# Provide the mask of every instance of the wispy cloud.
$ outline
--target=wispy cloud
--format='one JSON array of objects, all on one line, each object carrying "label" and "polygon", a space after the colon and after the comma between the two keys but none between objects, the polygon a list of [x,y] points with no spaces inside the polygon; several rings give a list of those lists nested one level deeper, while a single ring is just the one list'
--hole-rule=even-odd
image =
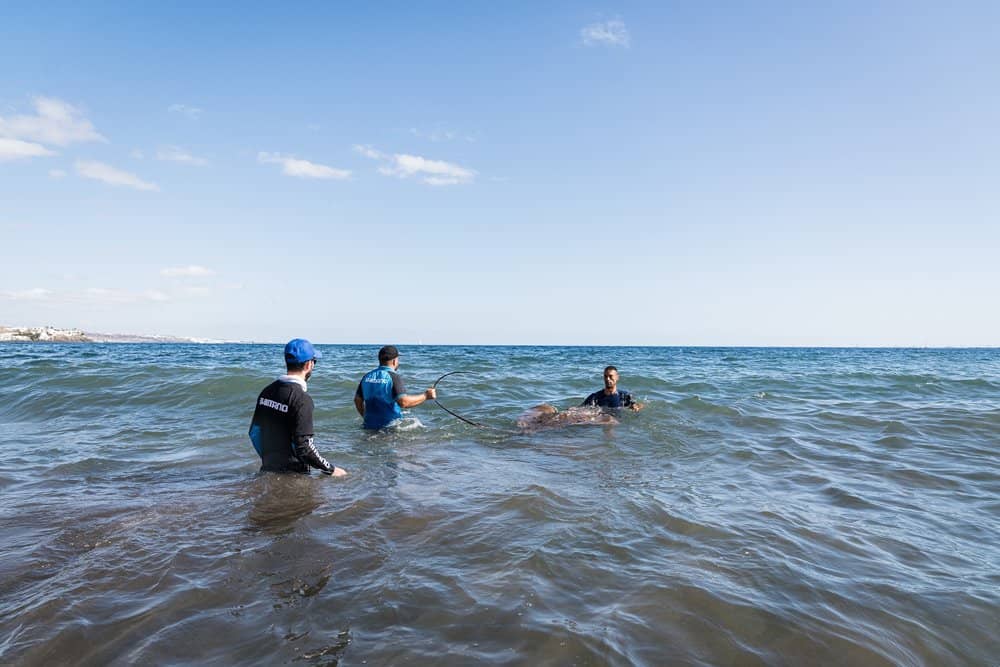
[{"label": "wispy cloud", "polygon": [[203,112],[203,109],[183,104],[176,103],[168,106],[168,112],[180,114],[185,116],[192,120],[197,120]]},{"label": "wispy cloud", "polygon": [[99,288],[88,288],[81,291],[59,292],[43,288],[34,288],[29,290],[0,292],[0,299],[19,301],[30,301],[64,303],[121,304],[148,302],[162,302],[169,301],[170,297],[162,291],[154,290],[131,291],[131,290]]},{"label": "wispy cloud", "polygon": [[475,179],[476,172],[452,163],[405,154],[398,154],[393,156],[393,161],[391,165],[380,168],[380,172],[388,175],[392,175],[402,178],[417,176],[426,183],[430,185],[451,185],[468,183]]},{"label": "wispy cloud", "polygon": [[52,169],[48,171],[50,178],[59,179],[66,177],[66,172],[61,169]]},{"label": "wispy cloud", "polygon": [[215,275],[214,271],[205,267],[196,265],[188,265],[190,266],[172,267],[165,268],[160,271],[161,275],[167,277],[209,277]]},{"label": "wispy cloud", "polygon": [[74,143],[97,141],[107,141],[81,113],[77,108],[59,99],[44,97],[34,97],[33,102],[37,115],[22,115],[6,118],[0,117],[0,136],[33,141],[58,146],[64,146]]},{"label": "wispy cloud", "polygon": [[454,185],[471,183],[475,178],[478,172],[453,163],[406,154],[395,154],[389,155],[366,145],[354,145],[355,151],[369,158],[379,160],[385,163],[377,169],[381,174],[403,178],[416,177],[428,185],[437,186]]},{"label": "wispy cloud", "polygon": [[437,128],[429,131],[425,131],[415,128],[411,128],[410,132],[415,136],[428,139],[433,142],[441,142],[454,140],[458,135],[454,131]]},{"label": "wispy cloud", "polygon": [[619,46],[627,48],[630,46],[630,36],[624,22],[619,19],[590,24],[581,29],[581,36],[585,46]]},{"label": "wispy cloud", "polygon": [[364,156],[373,159],[386,159],[390,157],[368,145],[354,145],[354,150]]},{"label": "wispy cloud", "polygon": [[0,162],[44,156],[50,156],[56,153],[46,148],[41,144],[9,138],[4,138],[0,137]]},{"label": "wispy cloud", "polygon": [[132,290],[100,288],[89,288],[80,293],[70,295],[73,300],[105,304],[126,304],[146,302],[154,302],[159,303],[169,301],[170,297],[162,291],[156,290],[130,291]]},{"label": "wispy cloud", "polygon": [[448,142],[458,140],[473,143],[477,141],[477,136],[441,127],[437,127],[430,129],[424,129],[411,127],[408,132],[417,138],[428,140],[435,143]]},{"label": "wispy cloud", "polygon": [[188,164],[196,166],[204,166],[208,164],[206,159],[198,157],[192,155],[182,148],[175,146],[166,146],[159,149],[156,156],[158,160],[176,162]]},{"label": "wispy cloud", "polygon": [[41,301],[48,300],[54,294],[51,290],[40,288],[35,288],[31,289],[18,291],[6,291],[0,292],[0,297],[6,300],[19,301]]},{"label": "wispy cloud", "polygon": [[265,164],[280,164],[284,174],[299,178],[337,180],[345,180],[351,177],[351,171],[332,167],[289,156],[284,156],[278,153],[260,152],[258,156],[258,162]]},{"label": "wispy cloud", "polygon": [[156,304],[182,301],[193,298],[204,298],[214,293],[210,288],[202,286],[185,286],[167,291],[156,289],[133,289],[93,287],[76,290],[53,290],[40,287],[17,291],[0,291],[0,301],[28,301],[52,304],[85,304],[102,306]]},{"label": "wispy cloud", "polygon": [[83,177],[101,181],[110,185],[128,187],[145,191],[159,191],[159,186],[145,181],[133,174],[115,168],[101,162],[93,161],[77,160],[75,166],[78,173]]}]

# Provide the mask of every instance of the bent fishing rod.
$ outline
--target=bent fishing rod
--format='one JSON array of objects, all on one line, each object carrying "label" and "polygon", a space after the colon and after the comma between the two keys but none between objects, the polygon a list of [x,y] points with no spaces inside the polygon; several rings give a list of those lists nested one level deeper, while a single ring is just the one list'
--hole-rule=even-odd
[{"label": "bent fishing rod", "polygon": [[[466,418],[449,409],[445,406],[435,397],[434,401],[438,406],[451,415],[464,422],[479,428],[490,428],[489,426]],[[432,388],[436,390],[438,383],[445,378],[451,375],[458,374],[469,374],[465,371],[452,371],[441,376],[433,383]]]}]

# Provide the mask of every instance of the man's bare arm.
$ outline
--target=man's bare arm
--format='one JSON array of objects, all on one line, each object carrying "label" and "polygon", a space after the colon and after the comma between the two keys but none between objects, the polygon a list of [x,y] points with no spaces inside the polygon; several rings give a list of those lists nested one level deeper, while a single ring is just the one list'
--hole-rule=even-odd
[{"label": "man's bare arm", "polygon": [[423,394],[415,395],[402,395],[396,398],[400,407],[406,409],[417,406],[428,400],[432,400],[436,398],[436,390],[433,388],[428,388]]}]

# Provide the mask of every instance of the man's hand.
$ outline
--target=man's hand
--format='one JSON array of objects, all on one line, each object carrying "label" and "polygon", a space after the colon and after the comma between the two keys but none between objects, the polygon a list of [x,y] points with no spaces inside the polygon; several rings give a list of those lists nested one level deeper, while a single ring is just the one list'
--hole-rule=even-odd
[{"label": "man's hand", "polygon": [[424,393],[425,399],[428,400],[432,400],[436,399],[436,389],[432,388],[428,388]]},{"label": "man's hand", "polygon": [[632,403],[630,406],[631,411],[636,412],[640,411],[644,406],[640,403]]},{"label": "man's hand", "polygon": [[330,474],[331,477],[342,477],[348,475],[345,469],[335,466],[333,470]]}]

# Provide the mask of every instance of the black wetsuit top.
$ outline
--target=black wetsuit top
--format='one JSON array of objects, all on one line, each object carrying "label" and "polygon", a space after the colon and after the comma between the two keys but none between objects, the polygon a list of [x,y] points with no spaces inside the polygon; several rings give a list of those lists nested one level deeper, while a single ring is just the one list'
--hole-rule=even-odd
[{"label": "black wetsuit top", "polygon": [[313,444],[314,427],[313,422],[314,402],[306,391],[296,382],[277,380],[265,388],[258,397],[249,432],[250,439],[262,460],[261,471],[309,473],[310,467],[314,467],[329,475],[335,468],[318,453]]},{"label": "black wetsuit top", "polygon": [[589,395],[580,406],[597,406],[605,408],[614,408],[631,407],[635,402],[628,391],[619,390],[607,396],[603,389]]}]

